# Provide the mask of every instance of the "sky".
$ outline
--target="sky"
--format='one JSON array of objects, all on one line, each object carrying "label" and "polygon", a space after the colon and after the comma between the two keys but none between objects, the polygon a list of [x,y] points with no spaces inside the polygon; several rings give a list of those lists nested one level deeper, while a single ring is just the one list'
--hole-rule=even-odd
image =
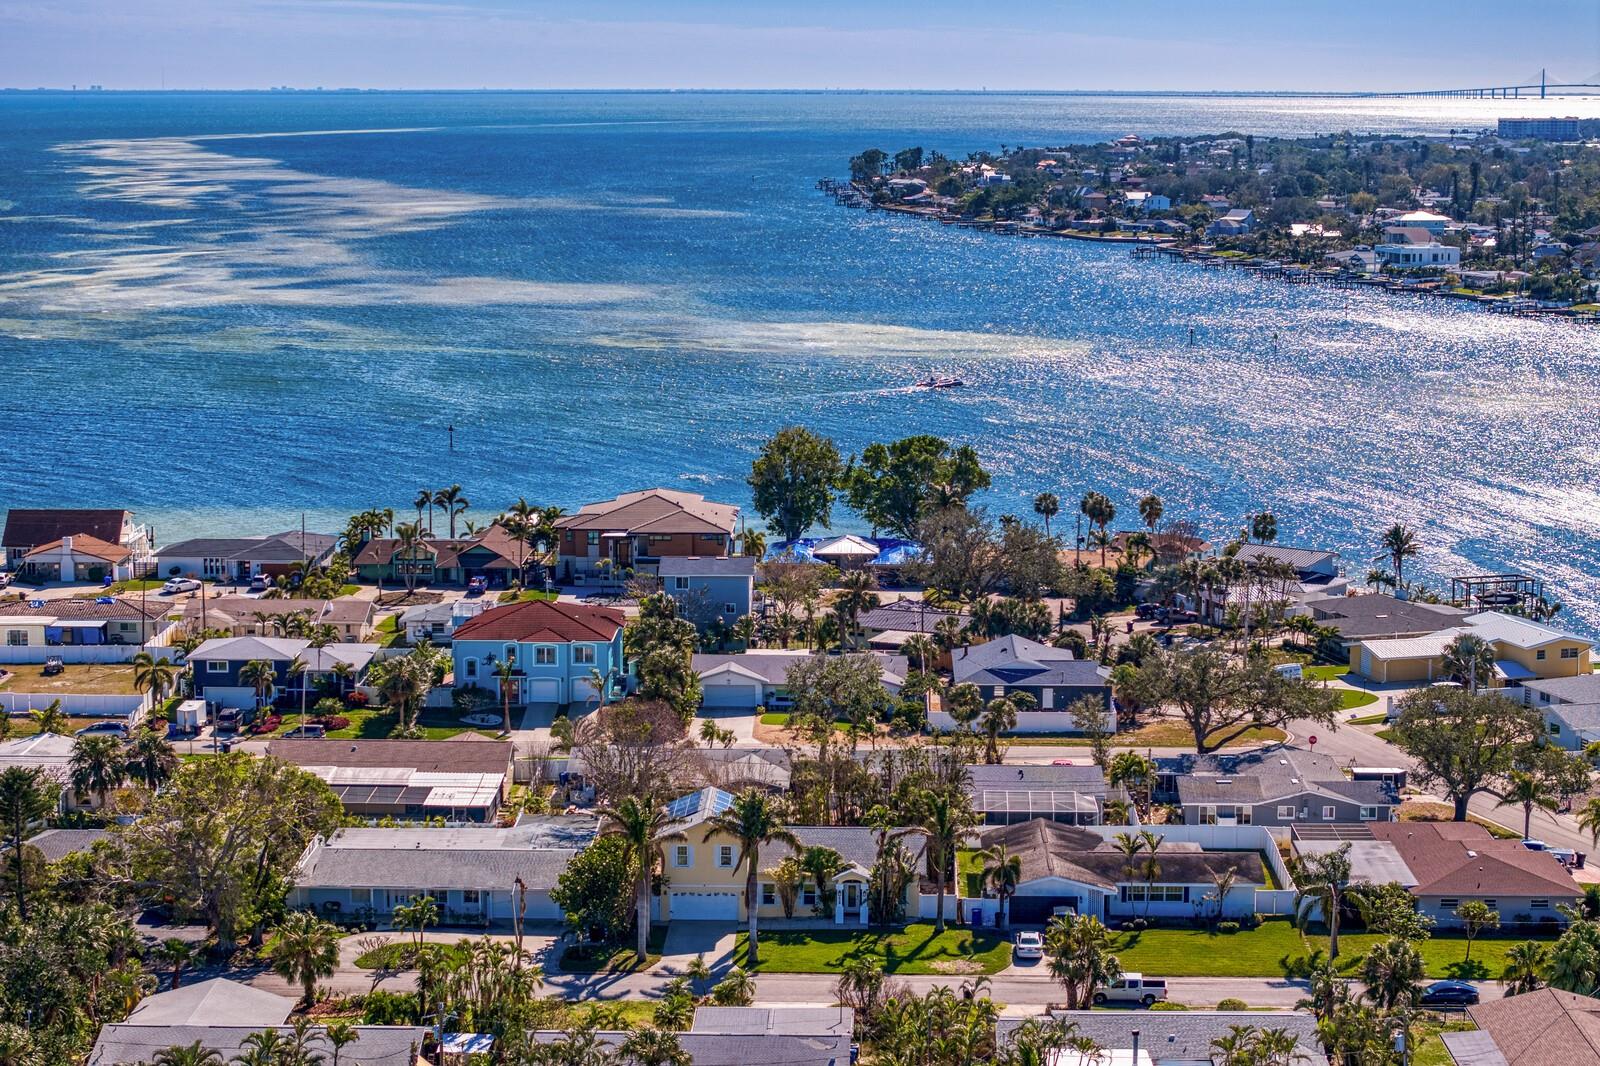
[{"label": "sky", "polygon": [[1554,79],[1587,81],[1600,72],[1600,0],[1209,0],[1015,0],[1002,4],[970,0],[456,0],[0,0],[0,86],[24,88],[101,84],[108,89],[297,87],[558,89],[719,89],[1356,90],[1428,88],[1523,82],[1547,67]]}]

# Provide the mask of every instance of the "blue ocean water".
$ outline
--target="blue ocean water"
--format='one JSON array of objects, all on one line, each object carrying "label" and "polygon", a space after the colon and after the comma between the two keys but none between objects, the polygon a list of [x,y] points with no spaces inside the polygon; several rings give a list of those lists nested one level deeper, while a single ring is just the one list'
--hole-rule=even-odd
[{"label": "blue ocean water", "polygon": [[[1583,624],[1600,624],[1600,440],[1595,333],[1397,297],[1331,291],[1131,261],[1125,251],[1069,242],[1010,239],[836,207],[812,187],[864,146],[972,149],[1230,129],[1273,135],[1349,129],[1418,133],[1488,125],[1499,115],[1600,113],[1600,101],[1313,100],[1264,98],[660,93],[656,94],[0,95],[0,441],[0,505],[129,505],[156,523],[160,537],[336,524],[355,508],[408,505],[418,487],[459,483],[485,516],[518,497],[565,506],[656,483],[745,504],[744,474],[759,442],[780,425],[802,421],[851,447],[922,431],[976,444],[995,476],[990,508],[1025,513],[1033,493],[1106,491],[1125,512],[1149,489],[1211,534],[1229,533],[1251,509],[1274,508],[1283,540],[1339,548],[1352,574],[1365,573],[1382,527],[1399,520],[1420,528],[1425,554],[1412,566],[1434,585],[1453,573],[1522,569],[1545,578]],[[904,387],[931,372],[961,374],[970,388],[931,396]]]}]

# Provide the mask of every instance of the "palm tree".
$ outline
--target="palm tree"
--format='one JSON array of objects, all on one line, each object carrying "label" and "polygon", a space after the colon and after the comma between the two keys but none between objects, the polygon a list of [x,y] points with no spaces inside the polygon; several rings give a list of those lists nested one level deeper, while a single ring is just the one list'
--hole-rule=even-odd
[{"label": "palm tree", "polygon": [[307,911],[296,911],[288,914],[268,938],[265,947],[265,954],[272,962],[274,971],[287,980],[300,982],[303,990],[303,1005],[308,1008],[315,1002],[315,980],[332,975],[338,966],[340,933],[337,927]]},{"label": "palm tree", "polygon": [[509,657],[496,663],[491,671],[497,682],[502,701],[502,733],[510,733],[510,710],[511,696],[516,680],[519,675],[519,669],[514,657]]},{"label": "palm tree", "polygon": [[1150,532],[1154,533],[1164,511],[1163,502],[1159,496],[1153,493],[1149,493],[1140,498],[1137,505],[1140,516]]},{"label": "palm tree", "polygon": [[1013,729],[1017,726],[1019,707],[1026,701],[1031,701],[1031,697],[1020,691],[1013,694],[992,699],[986,704],[980,722],[985,740],[984,761],[986,765],[997,765],[1002,761],[999,746],[999,736]]},{"label": "palm tree", "polygon": [[205,1047],[197,1039],[193,1044],[182,1046],[175,1045],[156,1052],[153,1061],[154,1066],[225,1066],[225,1061],[219,1052]]},{"label": "palm tree", "polygon": [[1403,571],[1405,560],[1420,554],[1420,543],[1415,533],[1402,524],[1397,522],[1385,531],[1380,541],[1382,552],[1376,557],[1375,561],[1389,560],[1397,587],[1404,587]]},{"label": "palm tree", "polygon": [[997,843],[983,850],[980,854],[982,865],[980,876],[985,886],[994,890],[998,899],[998,924],[1004,927],[1008,925],[1008,900],[1015,892],[1022,879],[1021,856],[1009,854],[1004,845]]},{"label": "palm tree", "polygon": [[153,701],[160,702],[173,687],[176,679],[176,669],[166,657],[156,659],[149,652],[141,651],[133,657],[133,683],[136,691],[150,693]]},{"label": "palm tree", "polygon": [[1063,984],[1067,995],[1066,1005],[1068,1010],[1085,1009],[1091,1004],[1096,988],[1118,980],[1122,973],[1119,961],[1111,951],[1111,936],[1102,923],[1096,917],[1067,914],[1051,919],[1045,935],[1051,976]]},{"label": "palm tree", "polygon": [[420,490],[417,499],[413,502],[417,512],[417,527],[422,528],[424,517],[424,512],[427,512],[430,531],[431,527],[432,509],[434,505],[434,496],[431,490],[425,488]]},{"label": "palm tree", "polygon": [[877,587],[875,575],[868,569],[857,569],[844,574],[839,581],[841,591],[835,604],[842,613],[846,623],[842,628],[846,630],[851,644],[855,645],[859,632],[858,620],[861,613],[876,606],[880,600],[873,590]]},{"label": "palm tree", "polygon": [[79,736],[75,741],[69,767],[71,784],[76,793],[95,795],[101,808],[105,807],[107,794],[124,783],[128,775],[122,743],[118,738],[106,735]]},{"label": "palm tree", "polygon": [[764,558],[767,546],[766,537],[762,531],[753,529],[746,529],[740,537],[742,555],[760,560]]},{"label": "palm tree", "polygon": [[[307,652],[315,653],[320,663],[322,649],[339,642],[339,634],[336,628],[329,624],[314,625],[304,634],[308,644]],[[303,659],[297,657],[291,665],[290,670],[299,682],[300,694],[300,708],[299,723],[303,733],[305,723],[307,698],[311,680],[308,665]]]},{"label": "palm tree", "polygon": [[1120,786],[1129,790],[1142,813],[1148,817],[1152,802],[1153,789],[1157,768],[1151,760],[1134,752],[1129,751],[1120,753],[1112,759],[1108,769],[1108,782],[1114,787]]},{"label": "palm tree", "polygon": [[1296,886],[1295,915],[1303,927],[1313,907],[1319,908],[1329,931],[1329,959],[1337,960],[1339,947],[1338,940],[1341,910],[1352,873],[1350,856],[1351,845],[1343,844],[1335,851],[1298,856],[1290,866]]},{"label": "palm tree", "polygon": [[1600,847],[1600,797],[1591,797],[1579,810],[1576,817],[1576,821],[1579,827],[1589,833],[1596,847]]},{"label": "palm tree", "polygon": [[1056,494],[1047,492],[1037,494],[1033,501],[1033,510],[1043,518],[1046,537],[1050,536],[1050,521],[1060,512],[1060,501]]},{"label": "palm tree", "polygon": [[1545,945],[1535,941],[1525,941],[1508,948],[1505,958],[1506,966],[1502,977],[1507,997],[1528,993],[1544,987],[1544,977],[1549,964],[1549,952]]},{"label": "palm tree", "polygon": [[1496,662],[1496,653],[1494,644],[1475,633],[1463,633],[1450,641],[1445,647],[1441,660],[1441,665],[1447,675],[1465,685],[1471,692],[1476,693],[1480,685],[1486,685],[1492,680]]},{"label": "palm tree", "polygon": [[270,702],[276,686],[276,671],[273,663],[265,660],[252,660],[245,663],[239,674],[239,681],[255,690],[258,709]]},{"label": "palm tree", "polygon": [[449,520],[449,537],[455,540],[457,518],[469,508],[470,503],[464,495],[462,485],[455,484],[434,493],[434,504],[447,515]]},{"label": "palm tree", "polygon": [[201,953],[197,946],[177,937],[166,938],[156,950],[157,957],[171,967],[171,980],[170,989],[175,990],[180,987],[183,970],[198,959]]},{"label": "palm tree", "polygon": [[650,793],[640,797],[626,796],[614,805],[602,807],[599,812],[605,826],[604,835],[616,836],[624,842],[626,866],[633,872],[635,892],[636,957],[641,968],[647,958],[650,927],[650,885],[656,862],[659,838],[671,823],[671,817]]},{"label": "palm tree", "polygon": [[1103,568],[1105,565],[1105,546],[1111,542],[1107,532],[1109,523],[1116,517],[1116,507],[1108,497],[1097,491],[1087,492],[1080,502],[1080,511],[1093,525],[1097,526],[1102,535],[1101,555]]},{"label": "palm tree", "polygon": [[23,843],[31,826],[48,815],[54,807],[53,796],[42,769],[13,766],[0,771],[0,816],[6,831],[6,852],[11,860],[18,916],[25,922],[28,914],[23,848]]},{"label": "palm tree", "polygon": [[1554,812],[1559,806],[1557,798],[1550,793],[1548,783],[1539,776],[1519,770],[1513,770],[1510,775],[1508,787],[1502,797],[1503,802],[1520,805],[1524,812],[1524,840],[1531,839],[1531,817],[1535,807]]},{"label": "palm tree", "polygon": [[267,1029],[249,1035],[244,1038],[241,1053],[230,1060],[232,1066],[281,1066],[287,1056],[289,1040],[274,1029]]},{"label": "palm tree", "polygon": [[909,636],[902,646],[901,651],[919,671],[926,672],[939,654],[938,649],[930,637],[920,633]]},{"label": "palm tree", "polygon": [[971,683],[961,683],[951,688],[945,701],[946,710],[962,729],[968,728],[983,711],[985,704],[978,686]]},{"label": "palm tree", "polygon": [[395,530],[397,542],[396,550],[391,559],[399,559],[404,569],[404,577],[408,594],[414,592],[417,574],[416,556],[425,541],[420,527],[409,523],[401,523]]},{"label": "palm tree", "polygon": [[908,835],[921,836],[925,841],[925,854],[936,888],[937,901],[936,916],[936,934],[945,931],[945,898],[949,868],[962,838],[975,820],[965,801],[964,793],[924,790],[917,805],[920,816],[919,823],[892,833],[889,838],[896,839]]},{"label": "palm tree", "polygon": [[1420,953],[1405,938],[1393,937],[1373,946],[1363,960],[1362,973],[1367,995],[1380,1009],[1389,1010],[1415,1002],[1425,970]]},{"label": "palm tree", "polygon": [[360,1039],[360,1033],[354,1024],[347,1021],[332,1021],[327,1024],[322,1035],[332,1048],[333,1054],[330,1066],[339,1066],[343,1048]]},{"label": "palm tree", "polygon": [[682,1047],[676,1033],[650,1027],[633,1031],[620,1045],[617,1050],[634,1066],[692,1066],[692,1058]]},{"label": "palm tree", "polygon": [[777,842],[799,851],[801,844],[796,835],[783,825],[783,807],[781,801],[752,787],[737,796],[730,807],[709,819],[704,839],[708,841],[717,834],[732,837],[738,842],[738,855],[733,869],[737,871],[742,865],[746,870],[745,902],[747,913],[748,935],[747,970],[758,966],[758,909],[757,880],[759,869],[759,850],[764,845]]},{"label": "palm tree", "polygon": [[42,710],[30,710],[29,715],[41,733],[51,733],[64,736],[71,733],[70,719],[62,709],[61,699],[57,698]]}]

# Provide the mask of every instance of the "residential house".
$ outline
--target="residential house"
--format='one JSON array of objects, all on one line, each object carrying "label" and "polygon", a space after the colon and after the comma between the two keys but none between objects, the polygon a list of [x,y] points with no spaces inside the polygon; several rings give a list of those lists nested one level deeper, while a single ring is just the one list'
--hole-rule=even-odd
[{"label": "residential house", "polygon": [[679,603],[681,615],[703,627],[717,620],[728,626],[752,612],[756,558],[748,556],[673,556],[661,558],[657,566],[662,588]]},{"label": "residential house", "polygon": [[[692,1032],[676,1034],[677,1044],[687,1057],[688,1066],[749,1066],[753,1064],[780,1064],[784,1066],[846,1066],[852,1061],[853,1051],[851,1037],[844,1035],[800,1035],[705,1033]],[[630,1031],[600,1030],[593,1035],[601,1045],[618,1048],[634,1034]],[[568,1032],[542,1029],[531,1034],[535,1041],[542,1044],[558,1043],[568,1038]],[[614,1060],[622,1061],[618,1052]]]},{"label": "residential house", "polygon": [[362,642],[374,633],[376,608],[373,600],[355,596],[324,600],[289,598],[257,598],[246,596],[192,597],[184,603],[184,622],[189,625],[209,630],[225,630],[236,636],[264,636],[282,633],[286,619],[294,615],[303,616],[307,625],[332,625],[344,642]]},{"label": "residential house", "polygon": [[873,540],[854,534],[846,534],[824,540],[811,547],[810,554],[814,559],[842,570],[858,569],[873,564],[883,549]]},{"label": "residential house", "polygon": [[1378,257],[1376,252],[1366,249],[1328,251],[1324,256],[1324,261],[1331,263],[1345,270],[1360,273],[1374,273],[1378,266]]},{"label": "residential house", "polygon": [[1258,607],[1269,601],[1277,602],[1287,614],[1310,600],[1344,595],[1349,589],[1349,580],[1339,572],[1337,552],[1286,545],[1245,543],[1231,557],[1238,562],[1261,571],[1280,568],[1288,576],[1283,579],[1273,578],[1252,582],[1236,582],[1224,590],[1209,588],[1201,590],[1194,602],[1185,596],[1177,597],[1178,603],[1219,624],[1227,619],[1230,608]]},{"label": "residential house", "polygon": [[35,661],[41,662],[55,649],[63,647],[110,645],[139,645],[163,641],[176,625],[170,617],[171,603],[155,598],[144,600],[125,597],[70,597],[47,600],[0,601],[0,634],[6,647],[39,649]]},{"label": "residential house", "polygon": [[[700,678],[702,693],[702,707],[709,709],[753,711],[757,708],[785,709],[792,705],[787,689],[787,675],[791,667],[812,657],[812,652],[766,649],[754,649],[738,654],[694,654],[690,664]],[[868,652],[880,663],[882,683],[892,696],[898,694],[909,668],[908,660],[903,656],[877,652]]]},{"label": "residential house", "polygon": [[1108,788],[1104,773],[1092,763],[1081,765],[1034,764],[1010,765],[971,765],[967,767],[967,791],[973,811],[988,825],[1007,825],[1043,818],[1068,824],[1091,825],[1101,824]]},{"label": "residential house", "polygon": [[[152,1061],[165,1049],[199,1044],[202,1050],[215,1052],[223,1062],[248,1051],[247,1038],[266,1029],[289,1034],[288,1019],[296,1001],[225,977],[187,983],[178,988],[149,995],[137,1005],[124,1022],[104,1025],[87,1060],[88,1066],[115,1066]],[[358,1038],[340,1051],[340,1061],[355,1066],[414,1066],[428,1031],[421,1026],[357,1026]],[[331,1049],[318,1026],[310,1033],[313,1051]]]},{"label": "residential house", "polygon": [[310,646],[305,639],[245,636],[207,639],[187,656],[192,669],[193,695],[216,707],[226,708],[255,709],[260,701],[261,693],[240,678],[245,666],[252,661],[263,661],[273,665],[274,691],[279,693],[290,685],[291,664]]},{"label": "residential house", "polygon": [[1471,610],[1444,605],[1400,599],[1385,593],[1323,597],[1305,601],[1287,613],[1306,614],[1320,626],[1336,631],[1346,650],[1363,640],[1406,638],[1424,636],[1457,626]]},{"label": "residential house", "polygon": [[1388,228],[1404,228],[1419,229],[1435,237],[1443,235],[1452,221],[1448,216],[1424,210],[1417,210],[1398,214],[1383,220],[1383,227]]},{"label": "residential house", "polygon": [[[852,1037],[854,1032],[854,1013],[852,1008],[843,1006],[713,1006],[696,1006],[690,1032],[748,1035],[816,1036],[820,1035]],[[752,1059],[751,1062],[771,1062],[771,1059]]]},{"label": "residential house", "polygon": [[752,787],[764,789],[781,794],[787,793],[790,785],[792,760],[789,752],[781,747],[708,747],[696,749],[693,760],[701,781],[727,791],[736,793]]},{"label": "residential house", "polygon": [[110,832],[104,829],[81,829],[51,828],[26,840],[26,846],[38,850],[46,863],[55,863],[71,855],[87,852],[97,843],[110,838]]},{"label": "residential house", "polygon": [[1229,237],[1246,235],[1254,229],[1256,218],[1250,209],[1230,209],[1221,217],[1214,220],[1207,226],[1206,235],[1214,237]]},{"label": "residential house", "polygon": [[[1006,909],[1013,924],[1044,924],[1059,907],[1106,921],[1136,917],[1187,918],[1210,914],[1233,918],[1256,914],[1256,891],[1287,882],[1286,871],[1268,869],[1267,862],[1281,862],[1269,834],[1263,829],[1244,837],[1235,833],[1208,843],[1178,831],[1186,827],[1154,827],[1150,830],[1161,838],[1154,881],[1146,880],[1137,858],[1130,860],[1113,840],[1122,827],[1089,828],[1038,818],[1026,822],[983,829],[973,841],[978,848],[1001,847],[1021,860],[1021,880]],[[989,924],[997,917],[998,899],[968,900],[972,924]],[[1234,883],[1219,905],[1215,899],[1215,883],[1231,870]]]},{"label": "residential house", "polygon": [[513,536],[497,523],[478,533],[460,538],[426,537],[409,547],[396,538],[375,538],[362,543],[351,562],[361,579],[382,585],[407,583],[463,586],[480,577],[492,588],[506,588],[517,582],[519,573],[525,573],[544,558],[530,548],[525,541]]},{"label": "residential house", "polygon": [[1465,1009],[1474,1030],[1442,1032],[1440,1037],[1456,1066],[1600,1066],[1600,999],[1558,989],[1542,988],[1512,997],[1488,999]]},{"label": "residential house", "polygon": [[1231,209],[1230,199],[1226,195],[1208,194],[1201,197],[1199,203],[1206,208],[1219,216],[1224,215]]},{"label": "residential house", "polygon": [[[624,615],[619,610],[558,601],[529,600],[491,608],[456,627],[452,649],[455,687],[481,687],[499,696],[501,683],[510,685],[512,702],[521,708],[534,703],[564,707],[594,705],[613,692],[597,692],[593,677],[600,676],[614,690],[626,690],[629,671],[623,644]],[[510,675],[503,683],[496,672],[509,666]]]},{"label": "residential house", "polygon": [[1135,213],[1146,213],[1171,210],[1172,202],[1167,196],[1144,191],[1130,191],[1125,194],[1125,200],[1129,210]]},{"label": "residential house", "polygon": [[1399,804],[1398,794],[1381,781],[1349,779],[1335,759],[1288,745],[1278,745],[1239,754],[1184,755],[1157,760],[1157,797],[1164,799],[1175,797],[1181,807],[1185,824],[1293,826],[1308,824],[1339,824],[1393,820]]},{"label": "residential house", "polygon": [[1113,534],[1110,549],[1120,556],[1128,553],[1131,539],[1135,534],[1148,538],[1149,548],[1160,562],[1174,564],[1189,559],[1199,559],[1213,548],[1210,543],[1197,535],[1179,530],[1123,530]]},{"label": "residential house", "polygon": [[13,768],[39,772],[44,778],[60,787],[60,808],[68,810],[94,807],[94,796],[75,796],[70,788],[72,759],[76,738],[53,733],[37,733],[29,736],[0,741],[0,771]]},{"label": "residential house", "polygon": [[561,922],[564,912],[549,896],[571,858],[595,839],[599,822],[586,815],[527,816],[510,828],[346,828],[312,840],[292,871],[289,907],[313,910],[334,921],[349,922],[387,918],[397,908],[427,894],[438,903],[445,923],[486,925],[511,922],[520,913],[527,922]]},{"label": "residential house", "polygon": [[245,583],[258,575],[273,578],[290,575],[300,566],[318,567],[326,564],[337,551],[338,539],[335,535],[294,530],[270,535],[228,538],[194,538],[169,545],[156,553],[156,574],[163,578],[181,577],[226,582]]},{"label": "residential house", "polygon": [[[1193,1010],[1164,1012],[1084,1010],[1080,1011],[1051,1011],[1043,1021],[1068,1024],[1073,1035],[1091,1040],[1099,1051],[1084,1054],[1069,1049],[1052,1052],[1048,1059],[1051,1066],[1213,1066],[1231,1061],[1213,1045],[1244,1028],[1283,1033],[1295,1039],[1291,1060],[1298,1066],[1328,1066],[1328,1060],[1322,1051],[1316,1018],[1310,1014],[1296,1011],[1225,1011]],[[1002,1048],[1010,1044],[1026,1018],[1005,1016],[996,1022],[996,1041]]]},{"label": "residential house", "polygon": [[430,604],[421,604],[408,608],[399,616],[398,625],[405,635],[406,642],[414,646],[426,641],[435,645],[450,644],[457,628],[469,619],[476,617],[493,604],[492,600],[481,598],[463,598]]},{"label": "residential house", "polygon": [[922,597],[902,597],[867,610],[858,617],[857,623],[870,646],[881,650],[897,650],[913,635],[932,636],[942,622],[953,619],[958,627],[964,627],[970,619],[966,614],[930,606]]},{"label": "residential house", "polygon": [[1480,900],[1499,913],[1503,924],[1564,924],[1566,920],[1560,906],[1577,907],[1583,892],[1559,860],[1548,851],[1531,851],[1518,841],[1494,839],[1483,826],[1469,822],[1402,822],[1373,823],[1369,828],[1374,838],[1392,844],[1418,882],[1410,889],[1420,912],[1432,918],[1442,927],[1460,926],[1454,912],[1463,901]]},{"label": "residential house", "polygon": [[1439,243],[1428,230],[1414,227],[1385,228],[1383,242],[1374,245],[1374,251],[1383,266],[1407,269],[1426,268],[1448,268],[1460,265],[1460,247]]},{"label": "residential house", "polygon": [[1600,738],[1600,675],[1592,673],[1568,677],[1525,680],[1521,686],[1523,701],[1543,714],[1549,741],[1568,750],[1580,750]]},{"label": "residential house", "polygon": [[[733,803],[732,794],[708,787],[678,799],[668,806],[673,823],[660,837],[663,855],[663,890],[656,900],[661,921],[703,920],[744,921],[746,913],[744,895],[747,871],[740,867],[740,845],[737,839],[708,827],[710,820]],[[865,827],[786,826],[800,841],[801,848],[824,847],[832,849],[842,860],[842,869],[831,879],[832,908],[817,897],[814,883],[807,885],[797,903],[795,917],[811,918],[819,907],[837,925],[865,925],[868,918],[867,888],[877,856],[877,830]],[[758,878],[758,914],[763,922],[786,917],[774,883]],[[781,843],[761,848],[759,878],[793,852]],[[904,902],[908,914],[915,916],[921,907],[916,880],[906,887]],[[920,866],[923,844],[919,837],[909,836],[903,840],[914,862]]]},{"label": "residential house", "polygon": [[[1115,710],[1111,700],[1110,669],[1096,662],[1076,659],[1071,650],[1058,648],[1010,634],[981,644],[957,648],[952,654],[952,673],[955,684],[976,684],[985,700],[1022,692],[1032,697],[1038,710],[1019,712],[1015,732],[1075,732],[1080,726],[1068,709],[1078,700],[1089,697],[1108,709],[1108,729],[1115,730]],[[953,728],[957,723],[941,709],[929,714],[930,724],[940,728]]]},{"label": "residential house", "polygon": [[1591,640],[1532,619],[1488,610],[1461,617],[1459,625],[1421,637],[1361,641],[1350,648],[1350,671],[1378,683],[1423,683],[1446,679],[1443,658],[1446,648],[1458,637],[1470,633],[1493,644],[1496,661],[1490,686],[1515,688],[1528,681],[1580,676],[1590,673]]},{"label": "residential house", "polygon": [[575,581],[602,574],[619,575],[631,568],[651,572],[663,557],[729,556],[738,518],[738,507],[705,501],[703,495],[658,488],[626,493],[610,500],[587,504],[574,513],[556,519],[559,540],[559,567],[564,580]]},{"label": "residential house", "polygon": [[123,581],[133,578],[138,572],[135,555],[128,547],[83,534],[65,536],[34,548],[21,557],[18,570],[23,579],[36,583],[59,582],[96,582],[104,580]]},{"label": "residential house", "polygon": [[490,822],[508,798],[513,778],[513,743],[492,740],[470,731],[445,741],[300,739],[274,738],[267,746],[267,755],[293,764],[323,779],[340,799],[347,812],[358,817],[445,818],[451,821]]},{"label": "residential house", "polygon": [[126,548],[140,572],[147,568],[154,541],[153,530],[134,521],[132,512],[118,509],[42,509],[12,508],[8,513],[5,528],[0,540],[6,566],[15,570],[29,552],[69,537],[89,537],[98,542]]}]

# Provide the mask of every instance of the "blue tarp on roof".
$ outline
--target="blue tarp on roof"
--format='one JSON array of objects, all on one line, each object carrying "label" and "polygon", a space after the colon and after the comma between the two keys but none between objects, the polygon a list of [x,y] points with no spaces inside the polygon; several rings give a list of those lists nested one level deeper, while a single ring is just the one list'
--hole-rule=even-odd
[{"label": "blue tarp on roof", "polygon": [[[904,539],[882,537],[876,538],[864,536],[860,538],[877,546],[880,553],[869,562],[872,566],[900,566],[912,561],[921,554],[921,547],[916,542]],[[798,560],[806,562],[818,562],[813,553],[815,548],[836,538],[830,536],[825,538],[802,538],[794,541],[780,542],[769,547],[765,558],[769,560],[791,554]]]}]

